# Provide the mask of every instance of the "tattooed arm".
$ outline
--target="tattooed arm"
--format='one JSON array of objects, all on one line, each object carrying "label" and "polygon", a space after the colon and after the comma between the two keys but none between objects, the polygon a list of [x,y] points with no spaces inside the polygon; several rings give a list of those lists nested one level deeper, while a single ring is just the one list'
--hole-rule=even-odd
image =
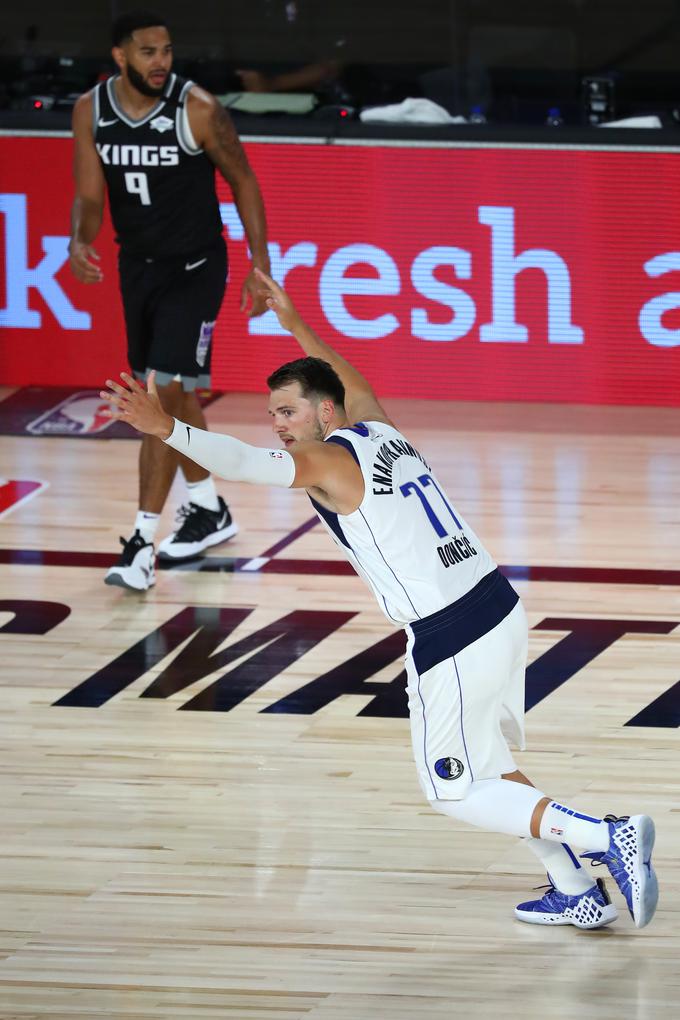
[{"label": "tattooed arm", "polygon": [[78,279],[85,283],[100,282],[103,278],[99,264],[99,255],[92,246],[101,226],[105,200],[105,181],[100,160],[95,147],[92,122],[92,93],[88,92],[79,98],[73,110],[74,161],[73,166],[75,189],[71,218],[72,229],[69,250],[71,270]]},{"label": "tattooed arm", "polygon": [[187,108],[190,126],[196,143],[204,150],[231,188],[236,206],[247,236],[252,258],[252,268],[243,285],[241,297],[241,311],[246,309],[249,295],[252,300],[249,316],[262,314],[266,309],[262,295],[258,291],[258,284],[252,272],[256,266],[269,273],[270,265],[267,244],[267,232],[264,206],[259,186],[228,112],[220,106],[215,97],[197,86],[193,86],[189,94]]}]

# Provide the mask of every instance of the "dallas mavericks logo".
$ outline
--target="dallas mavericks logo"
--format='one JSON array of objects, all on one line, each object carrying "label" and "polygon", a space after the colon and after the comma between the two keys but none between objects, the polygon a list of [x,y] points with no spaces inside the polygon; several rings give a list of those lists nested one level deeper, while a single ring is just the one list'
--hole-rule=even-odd
[{"label": "dallas mavericks logo", "polygon": [[464,766],[462,762],[456,758],[449,757],[439,759],[435,763],[435,771],[440,778],[446,780],[454,780],[459,778],[464,772]]},{"label": "dallas mavericks logo", "polygon": [[202,322],[198,341],[196,349],[196,362],[200,367],[204,367],[207,357],[211,342],[215,323],[215,319],[211,322]]}]

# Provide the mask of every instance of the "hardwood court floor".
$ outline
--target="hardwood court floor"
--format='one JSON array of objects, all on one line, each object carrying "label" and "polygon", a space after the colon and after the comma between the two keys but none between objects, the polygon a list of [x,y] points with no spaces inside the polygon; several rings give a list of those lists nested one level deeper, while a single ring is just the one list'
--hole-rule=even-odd
[{"label": "hardwood court floor", "polygon": [[[336,551],[319,527],[301,528],[312,516],[304,494],[220,483],[243,530],[208,560],[217,569],[161,571],[156,589],[141,597],[102,585],[103,567],[134,515],[136,443],[3,437],[0,472],[6,479],[46,479],[50,487],[0,520],[0,772],[0,1018],[47,1018],[302,1020],[447,1020],[454,1016],[654,1019],[674,1015],[680,995],[680,799],[678,792],[680,701],[680,469],[676,411],[394,402],[389,408],[518,587],[531,619],[528,746],[517,762],[545,792],[595,813],[649,811],[657,820],[661,904],[653,924],[638,933],[622,907],[618,923],[596,933],[522,925],[513,919],[513,906],[546,880],[520,840],[465,828],[430,811],[416,784],[401,689],[401,646],[358,578],[342,573]],[[210,422],[252,442],[270,445],[263,397],[222,397],[208,412]]]}]

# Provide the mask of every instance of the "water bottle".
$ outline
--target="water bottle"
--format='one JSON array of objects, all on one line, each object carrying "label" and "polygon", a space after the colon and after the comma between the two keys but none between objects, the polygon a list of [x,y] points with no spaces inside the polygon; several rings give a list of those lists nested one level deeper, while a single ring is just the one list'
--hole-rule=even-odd
[{"label": "water bottle", "polygon": [[469,123],[474,124],[484,124],[488,122],[481,106],[472,106],[469,117]]},{"label": "water bottle", "polygon": [[551,107],[548,111],[547,117],[545,122],[547,126],[556,127],[563,127],[564,121],[559,107]]}]

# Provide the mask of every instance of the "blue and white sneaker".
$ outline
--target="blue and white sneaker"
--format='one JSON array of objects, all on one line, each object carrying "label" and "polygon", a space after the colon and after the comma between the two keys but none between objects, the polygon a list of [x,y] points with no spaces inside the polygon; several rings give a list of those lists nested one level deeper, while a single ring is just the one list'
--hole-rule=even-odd
[{"label": "blue and white sneaker", "polygon": [[608,814],[603,820],[609,824],[610,842],[608,851],[584,853],[581,857],[590,859],[596,864],[605,864],[625,898],[631,915],[637,928],[645,927],[653,918],[658,900],[658,881],[651,863],[651,857],[655,839],[655,830],[653,820],[645,815],[626,816],[618,818]]},{"label": "blue and white sneaker", "polygon": [[611,923],[617,919],[618,914],[609,897],[603,880],[599,878],[593,887],[579,895],[566,895],[555,888],[551,881],[544,896],[539,900],[529,901],[519,904],[515,909],[515,916],[521,921],[534,924],[553,925],[563,925],[570,924],[583,929],[595,929]]}]

